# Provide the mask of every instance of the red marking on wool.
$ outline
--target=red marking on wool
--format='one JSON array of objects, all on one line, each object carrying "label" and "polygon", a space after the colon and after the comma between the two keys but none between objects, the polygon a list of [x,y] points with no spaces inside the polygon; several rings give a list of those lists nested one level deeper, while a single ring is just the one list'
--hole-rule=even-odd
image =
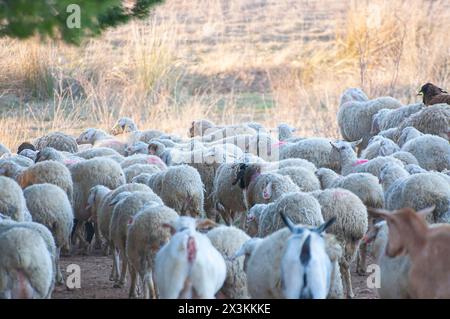
[{"label": "red marking on wool", "polygon": [[67,159],[63,160],[63,163],[66,165],[75,164],[79,162],[78,160],[72,159]]},{"label": "red marking on wool", "polygon": [[280,141],[278,142],[273,144],[272,146],[275,147],[279,147],[287,144],[288,143],[284,141]]},{"label": "red marking on wool", "polygon": [[347,193],[340,191],[335,191],[333,194],[334,199],[339,199],[347,196]]},{"label": "red marking on wool", "polygon": [[368,162],[370,160],[364,159],[359,159],[354,163],[353,162],[352,166],[357,166]]},{"label": "red marking on wool", "polygon": [[187,254],[188,262],[192,264],[196,257],[196,251],[197,253],[195,240],[193,237],[189,237],[187,243]]},{"label": "red marking on wool", "polygon": [[266,200],[270,199],[271,196],[270,196],[269,192],[265,189],[263,192],[263,198]]}]

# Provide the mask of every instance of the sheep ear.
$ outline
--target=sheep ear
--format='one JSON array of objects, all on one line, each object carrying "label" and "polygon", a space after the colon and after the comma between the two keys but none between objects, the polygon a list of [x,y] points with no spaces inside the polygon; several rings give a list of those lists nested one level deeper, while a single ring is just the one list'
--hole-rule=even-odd
[{"label": "sheep ear", "polygon": [[385,219],[391,217],[392,212],[382,209],[378,209],[369,207],[367,210],[369,214],[370,215],[374,217],[379,217]]},{"label": "sheep ear", "polygon": [[169,230],[172,236],[173,235],[177,232],[176,231],[175,227],[172,227],[174,226],[168,223],[163,223],[162,226],[164,228],[169,228]]},{"label": "sheep ear", "polygon": [[338,149],[340,148],[334,143],[330,141],[330,145],[333,147],[331,148]]},{"label": "sheep ear", "polygon": [[218,224],[213,221],[209,219],[199,219],[197,220],[196,221],[196,229],[204,229],[213,228],[218,226]]},{"label": "sheep ear", "polygon": [[333,217],[315,229],[313,230],[318,233],[320,233],[319,234],[323,232],[328,228],[336,221],[336,217]]},{"label": "sheep ear", "polygon": [[354,148],[361,144],[363,140],[363,138],[360,139],[356,141],[352,142],[351,143],[352,147]]},{"label": "sheep ear", "polygon": [[286,215],[284,211],[280,211],[279,213],[282,219],[285,224],[290,230],[292,232],[294,232],[295,228],[295,225],[289,217],[287,216]]},{"label": "sheep ear", "polygon": [[422,217],[424,218],[435,210],[436,206],[434,205],[430,207],[428,207],[419,211],[417,211],[417,214]]},{"label": "sheep ear", "polygon": [[263,194],[262,195],[265,200],[269,200],[271,198],[272,194],[272,182],[270,181],[265,187],[263,190]]}]

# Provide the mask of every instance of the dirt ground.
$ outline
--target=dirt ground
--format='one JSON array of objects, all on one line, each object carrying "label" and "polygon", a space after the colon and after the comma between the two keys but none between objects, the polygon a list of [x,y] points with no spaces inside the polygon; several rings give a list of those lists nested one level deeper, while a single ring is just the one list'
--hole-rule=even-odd
[{"label": "dirt ground", "polygon": [[[70,290],[63,286],[57,286],[53,293],[52,299],[115,299],[128,298],[129,283],[127,282],[123,288],[114,288],[112,282],[108,280],[112,266],[112,259],[108,256],[103,256],[100,252],[96,252],[92,255],[86,256],[77,255],[69,257],[62,257],[61,262],[61,268],[64,276],[68,275],[66,271],[68,264],[76,264],[80,266],[81,270],[81,288]],[[372,299],[377,298],[376,290],[367,288],[366,281],[367,277],[357,275],[353,266],[352,273],[352,279],[354,292],[357,299]],[[372,263],[369,258],[368,264]]]}]

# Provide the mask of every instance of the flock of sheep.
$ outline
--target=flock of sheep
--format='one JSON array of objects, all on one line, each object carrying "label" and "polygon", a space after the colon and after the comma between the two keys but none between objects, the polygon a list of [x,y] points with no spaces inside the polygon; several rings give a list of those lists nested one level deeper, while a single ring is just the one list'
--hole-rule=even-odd
[{"label": "flock of sheep", "polygon": [[298,137],[291,126],[282,123],[274,131],[254,122],[220,127],[207,120],[192,121],[188,139],[155,130],[139,130],[131,118],[120,118],[109,132],[89,127],[77,139],[61,132],[54,132],[20,145],[16,155],[0,144],[0,298],[50,298],[55,285],[65,283],[59,264],[61,254],[81,253],[89,255],[92,249],[101,249],[114,260],[110,278],[116,288],[129,284],[129,297],[162,298],[354,298],[349,267],[356,263],[358,275],[366,275],[366,255],[372,255],[380,266],[381,286],[377,289],[380,298],[450,298],[450,105],[431,101],[445,102],[446,92],[427,83],[423,88],[424,103],[404,105],[392,97],[369,99],[361,89],[350,88],[342,94],[337,117],[343,140]]}]

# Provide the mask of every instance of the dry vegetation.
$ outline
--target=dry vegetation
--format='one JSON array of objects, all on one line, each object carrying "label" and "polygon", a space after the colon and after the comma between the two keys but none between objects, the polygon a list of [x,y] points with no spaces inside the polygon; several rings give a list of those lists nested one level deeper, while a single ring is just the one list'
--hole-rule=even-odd
[{"label": "dry vegetation", "polygon": [[34,39],[23,42],[9,39],[0,39],[0,141],[13,149],[23,140],[30,139],[50,130],[63,130],[74,134],[89,126],[108,128],[121,115],[132,116],[143,127],[156,128],[185,135],[189,123],[196,118],[207,117],[226,124],[253,119],[272,127],[281,121],[298,126],[301,135],[339,136],[335,118],[340,93],[347,87],[360,86],[371,96],[392,95],[406,103],[416,101],[415,93],[420,84],[430,81],[445,87],[450,77],[450,42],[447,37],[450,26],[450,8],[447,1],[434,0],[354,1],[317,0],[167,0],[147,21],[128,25],[106,33],[101,38],[87,41],[82,47],[76,48],[53,43],[40,44]]}]

